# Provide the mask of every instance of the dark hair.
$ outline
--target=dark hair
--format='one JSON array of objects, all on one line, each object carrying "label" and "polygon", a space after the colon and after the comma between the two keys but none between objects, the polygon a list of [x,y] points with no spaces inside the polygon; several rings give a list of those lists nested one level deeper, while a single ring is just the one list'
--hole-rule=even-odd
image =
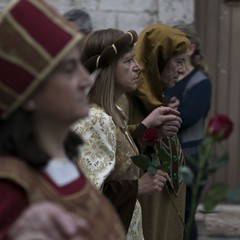
[{"label": "dark hair", "polygon": [[[9,117],[7,120],[0,120],[0,156],[9,155],[17,157],[28,164],[34,167],[42,167],[47,164],[51,157],[40,147],[37,138],[36,133],[34,129],[32,118],[32,113],[19,108],[18,110],[11,115]],[[65,142],[65,148],[68,158],[72,159],[78,156],[78,145],[82,144],[82,140],[74,132],[70,131]]]},{"label": "dark hair", "polygon": [[80,32],[85,33],[83,34],[91,32],[93,30],[91,18],[89,14],[85,11],[80,9],[73,9],[68,11],[63,15],[65,19],[69,21],[73,21],[76,22],[77,25]]},{"label": "dark hair", "polygon": [[137,34],[134,30],[130,30],[125,33],[121,30],[111,29],[107,29],[99,30],[95,31],[86,37],[82,39],[81,44],[80,50],[81,56],[81,60],[86,69],[92,74],[97,68],[103,68],[107,67],[113,63],[118,61],[124,54],[129,52],[133,49],[134,45],[138,38]]}]

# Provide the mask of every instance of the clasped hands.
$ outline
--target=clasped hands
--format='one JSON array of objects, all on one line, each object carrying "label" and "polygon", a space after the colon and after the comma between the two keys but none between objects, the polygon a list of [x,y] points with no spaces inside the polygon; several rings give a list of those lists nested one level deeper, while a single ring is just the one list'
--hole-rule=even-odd
[{"label": "clasped hands", "polygon": [[148,128],[157,128],[161,137],[172,136],[176,135],[181,125],[182,119],[178,116],[181,114],[177,110],[171,107],[163,107],[163,106],[155,109],[141,122]]}]

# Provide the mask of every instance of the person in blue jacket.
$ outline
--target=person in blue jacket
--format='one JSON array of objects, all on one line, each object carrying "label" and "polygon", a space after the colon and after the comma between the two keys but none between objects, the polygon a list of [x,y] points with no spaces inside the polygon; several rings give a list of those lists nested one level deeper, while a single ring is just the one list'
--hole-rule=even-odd
[{"label": "person in blue jacket", "polygon": [[[180,112],[180,116],[182,120],[182,124],[178,133],[179,139],[183,149],[188,166],[192,169],[193,173],[196,174],[196,170],[194,166],[188,162],[188,157],[189,155],[197,161],[199,157],[198,154],[198,148],[204,137],[204,127],[211,103],[211,82],[208,76],[208,69],[201,49],[199,37],[194,27],[190,24],[182,24],[173,26],[186,34],[191,43],[189,48],[185,56],[185,69],[176,83],[174,87],[165,91],[165,96],[168,100],[168,105],[176,109]],[[187,222],[190,209],[191,195],[192,191],[190,186],[187,187],[186,199],[185,222]],[[190,239],[193,240],[197,239],[197,227],[195,219],[191,227],[191,235]],[[203,187],[198,194],[198,201],[199,201]]]}]

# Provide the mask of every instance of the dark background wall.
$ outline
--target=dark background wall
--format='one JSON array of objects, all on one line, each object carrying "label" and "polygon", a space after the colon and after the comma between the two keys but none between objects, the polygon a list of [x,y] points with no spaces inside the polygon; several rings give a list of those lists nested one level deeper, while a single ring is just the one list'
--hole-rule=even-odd
[{"label": "dark background wall", "polygon": [[[224,113],[229,115],[234,122],[234,131],[232,135],[225,145],[228,149],[230,154],[230,160],[228,166],[223,169],[218,171],[214,176],[210,178],[210,183],[223,181],[227,182],[230,188],[240,187],[240,125],[239,127],[240,119],[240,1],[238,0],[233,1],[217,0],[195,0],[195,24],[203,44],[203,48],[207,59],[213,85],[213,91],[212,108],[209,116],[211,116],[216,113]],[[221,151],[221,149],[217,149],[217,151]]]}]

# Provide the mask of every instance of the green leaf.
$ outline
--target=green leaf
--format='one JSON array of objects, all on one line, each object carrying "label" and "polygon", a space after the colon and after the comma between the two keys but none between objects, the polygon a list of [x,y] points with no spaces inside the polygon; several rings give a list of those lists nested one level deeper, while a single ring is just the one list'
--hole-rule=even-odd
[{"label": "green leaf", "polygon": [[161,163],[169,163],[170,158],[169,157],[169,156],[164,148],[161,148],[159,151],[158,155]]},{"label": "green leaf", "polygon": [[131,156],[131,158],[134,164],[145,171],[147,171],[149,167],[151,164],[151,158],[150,160],[149,156],[145,155],[134,155],[136,156]]},{"label": "green leaf", "polygon": [[224,183],[217,183],[210,187],[203,199],[203,201],[204,209],[208,212],[213,210],[216,205],[222,201],[225,197],[227,190],[227,185]]},{"label": "green leaf", "polygon": [[212,174],[213,173],[217,170],[221,168],[222,168],[228,164],[229,160],[229,156],[228,152],[225,152],[222,156],[218,157],[216,157],[214,161],[208,166],[207,170],[208,174]]},{"label": "green leaf", "polygon": [[151,153],[151,158],[154,159],[158,159],[158,157],[157,153],[153,153],[152,155]]},{"label": "green leaf", "polygon": [[156,168],[153,166],[149,166],[147,170],[150,175],[155,175],[157,172],[157,168]]},{"label": "green leaf", "polygon": [[166,172],[167,172],[171,171],[169,169],[169,164],[167,163],[162,163],[164,164],[160,165],[160,169]]},{"label": "green leaf", "polygon": [[227,191],[226,195],[226,199],[233,202],[238,203],[240,203],[240,188],[236,188],[238,189],[232,189]]},{"label": "green leaf", "polygon": [[194,175],[191,169],[187,166],[183,166],[179,168],[179,175],[181,179],[182,177],[183,182],[188,185],[192,185],[194,177]]},{"label": "green leaf", "polygon": [[159,160],[157,159],[152,159],[151,166],[156,167],[154,168],[159,168],[160,164]]}]

